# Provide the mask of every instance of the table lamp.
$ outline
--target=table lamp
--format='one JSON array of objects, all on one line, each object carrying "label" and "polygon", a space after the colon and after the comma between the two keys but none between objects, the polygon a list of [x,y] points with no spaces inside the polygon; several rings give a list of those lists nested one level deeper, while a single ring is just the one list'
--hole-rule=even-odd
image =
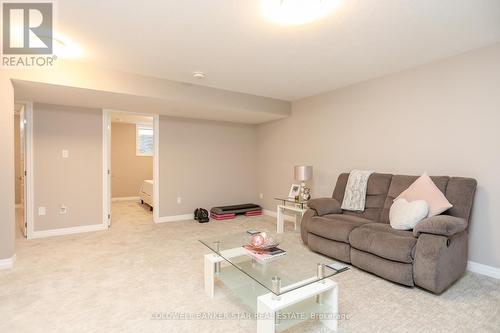
[{"label": "table lamp", "polygon": [[311,166],[295,166],[294,169],[294,179],[301,182],[301,199],[305,201],[309,200],[310,198],[310,193],[311,189],[307,187],[306,186],[306,181],[308,181],[312,179],[313,175],[313,167]]}]

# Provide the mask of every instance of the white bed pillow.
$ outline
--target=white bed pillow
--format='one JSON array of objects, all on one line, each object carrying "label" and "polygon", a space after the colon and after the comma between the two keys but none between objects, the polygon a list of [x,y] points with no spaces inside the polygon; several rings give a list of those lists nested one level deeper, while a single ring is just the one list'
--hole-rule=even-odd
[{"label": "white bed pillow", "polygon": [[423,200],[417,200],[409,202],[405,199],[400,198],[395,200],[390,208],[389,217],[391,227],[395,229],[402,230],[410,230],[414,228],[418,222],[422,220],[427,217],[429,210],[429,206],[427,202]]}]

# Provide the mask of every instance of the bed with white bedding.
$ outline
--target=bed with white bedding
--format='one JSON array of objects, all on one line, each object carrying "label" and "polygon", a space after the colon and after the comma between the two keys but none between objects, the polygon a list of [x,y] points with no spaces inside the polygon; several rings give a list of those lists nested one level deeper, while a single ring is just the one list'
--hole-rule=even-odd
[{"label": "bed with white bedding", "polygon": [[141,186],[141,188],[139,194],[141,201],[141,203],[149,205],[152,211],[153,207],[153,180],[144,180]]}]

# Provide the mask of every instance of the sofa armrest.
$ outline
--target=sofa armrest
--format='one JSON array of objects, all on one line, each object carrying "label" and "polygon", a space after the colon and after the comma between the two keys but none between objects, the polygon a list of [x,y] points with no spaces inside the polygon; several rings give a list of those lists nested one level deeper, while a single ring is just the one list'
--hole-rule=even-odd
[{"label": "sofa armrest", "polygon": [[332,198],[315,198],[317,199],[312,199],[308,201],[308,207],[313,210],[316,211],[317,215],[321,216],[329,214],[338,214],[342,212],[341,206],[339,202],[336,200]]},{"label": "sofa armrest", "polygon": [[451,236],[463,231],[467,228],[467,222],[465,219],[447,215],[437,215],[423,220],[417,224],[413,230],[414,237],[418,237],[422,233],[439,235],[446,236]]},{"label": "sofa armrest", "polygon": [[307,245],[308,241],[308,224],[311,219],[317,215],[316,211],[312,209],[307,209],[302,218],[300,226],[301,230],[301,237],[303,241],[303,243]]}]

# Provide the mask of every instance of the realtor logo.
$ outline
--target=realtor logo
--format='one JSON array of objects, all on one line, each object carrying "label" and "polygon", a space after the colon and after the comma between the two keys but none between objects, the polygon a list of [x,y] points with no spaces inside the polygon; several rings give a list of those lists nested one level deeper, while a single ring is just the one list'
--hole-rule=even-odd
[{"label": "realtor logo", "polygon": [[53,51],[53,5],[51,2],[41,3],[27,3],[5,2],[2,5],[3,31],[3,55],[51,55]]}]

